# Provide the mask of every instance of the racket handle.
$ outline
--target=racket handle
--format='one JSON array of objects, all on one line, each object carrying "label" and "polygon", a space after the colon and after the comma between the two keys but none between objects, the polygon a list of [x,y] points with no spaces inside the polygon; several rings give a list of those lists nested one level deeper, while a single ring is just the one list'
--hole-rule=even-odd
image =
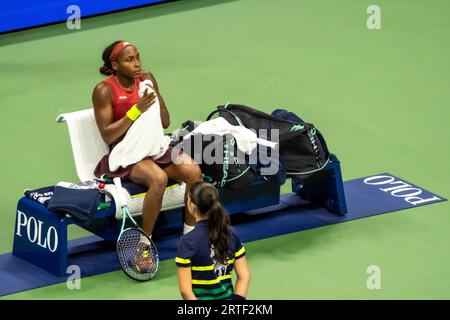
[{"label": "racket handle", "polygon": [[113,181],[117,189],[118,199],[118,204],[122,207],[126,205],[126,201],[123,193],[123,189],[121,181],[121,178],[117,177],[113,179]]}]

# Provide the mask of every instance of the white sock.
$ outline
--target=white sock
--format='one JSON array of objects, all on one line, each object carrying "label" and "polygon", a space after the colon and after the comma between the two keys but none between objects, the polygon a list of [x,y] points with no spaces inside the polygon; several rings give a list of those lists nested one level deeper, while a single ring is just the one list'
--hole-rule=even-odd
[{"label": "white sock", "polygon": [[192,226],[185,224],[187,223],[184,223],[183,234],[184,235],[188,233],[194,229],[195,227],[196,226]]}]

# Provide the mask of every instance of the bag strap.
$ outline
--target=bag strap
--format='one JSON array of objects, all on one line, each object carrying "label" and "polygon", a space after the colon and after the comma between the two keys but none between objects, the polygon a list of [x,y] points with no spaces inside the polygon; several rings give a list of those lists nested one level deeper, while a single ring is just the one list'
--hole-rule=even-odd
[{"label": "bag strap", "polygon": [[224,147],[223,165],[222,167],[223,173],[221,181],[215,181],[212,177],[202,174],[203,178],[208,182],[217,187],[224,187],[227,182],[228,174],[229,163],[228,152],[228,144],[226,143],[225,142]]},{"label": "bag strap", "polygon": [[315,152],[315,158],[318,168],[320,168],[322,167],[322,163],[320,159],[320,152],[316,142],[315,138],[317,131],[318,130],[314,127],[307,131],[307,134],[310,140],[312,146]]},{"label": "bag strap", "polygon": [[228,152],[228,145],[225,141],[223,152],[224,153],[223,160],[223,174],[222,179],[219,184],[219,187],[224,187],[227,182],[228,174],[229,163]]}]

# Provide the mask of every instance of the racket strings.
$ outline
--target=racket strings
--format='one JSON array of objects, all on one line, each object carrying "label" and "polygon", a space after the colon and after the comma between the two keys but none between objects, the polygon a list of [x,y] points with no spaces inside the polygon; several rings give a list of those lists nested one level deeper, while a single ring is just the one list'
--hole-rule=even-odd
[{"label": "racket strings", "polygon": [[124,271],[131,277],[137,280],[141,280],[142,281],[151,279],[156,274],[158,267],[159,259],[157,251],[152,241],[149,240],[140,230],[131,228],[124,231],[119,239],[117,243],[117,252],[119,261]]}]

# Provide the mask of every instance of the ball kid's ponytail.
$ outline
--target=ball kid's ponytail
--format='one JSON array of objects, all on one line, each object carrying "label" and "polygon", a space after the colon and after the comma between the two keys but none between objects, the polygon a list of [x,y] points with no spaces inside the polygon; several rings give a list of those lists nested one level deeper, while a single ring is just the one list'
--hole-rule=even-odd
[{"label": "ball kid's ponytail", "polygon": [[191,201],[197,206],[199,213],[208,220],[209,239],[214,251],[214,259],[219,262],[226,265],[231,246],[230,221],[229,217],[221,203],[220,203],[217,189],[212,184],[205,182],[196,182],[191,188],[189,193]]},{"label": "ball kid's ponytail", "polygon": [[221,263],[226,265],[231,243],[230,238],[231,237],[229,229],[230,223],[229,217],[222,205],[219,201],[216,201],[211,208],[207,213],[208,221],[209,238],[211,243],[213,247],[215,259]]}]

